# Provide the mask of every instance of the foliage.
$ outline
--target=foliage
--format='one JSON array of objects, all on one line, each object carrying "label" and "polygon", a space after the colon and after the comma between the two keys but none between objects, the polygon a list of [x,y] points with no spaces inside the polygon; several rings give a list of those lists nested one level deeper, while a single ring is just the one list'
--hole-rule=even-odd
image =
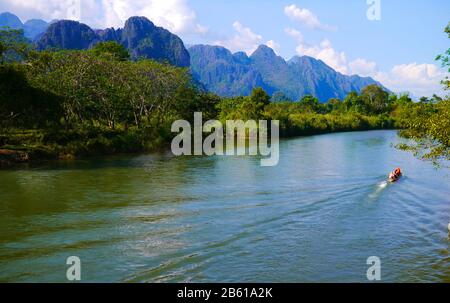
[{"label": "foliage", "polygon": [[28,128],[49,126],[55,124],[61,113],[60,98],[52,93],[31,86],[26,77],[26,71],[24,66],[17,64],[5,65],[1,64],[0,69],[0,125],[4,127],[14,127],[18,126]]},{"label": "foliage", "polygon": [[147,60],[136,62],[115,60],[117,55],[104,53],[99,57],[94,52],[82,51],[64,51],[66,52],[42,53],[30,63],[29,80],[34,86],[62,97],[64,112],[64,122],[70,126],[83,125],[103,125],[113,129],[119,124],[125,126],[133,124],[139,129],[143,124],[162,123],[165,117],[170,116],[175,107],[175,101],[178,90],[188,85],[190,79],[186,70]]},{"label": "foliage", "polygon": [[[441,61],[442,66],[445,68],[447,68],[447,71],[450,72],[450,48],[448,49],[447,49],[445,53],[437,56],[436,59],[437,61]],[[450,81],[447,75],[443,81],[442,79],[442,85],[443,83],[445,89],[448,90],[450,90]],[[449,22],[445,29],[445,33],[447,33],[449,39],[450,37],[450,22]]]},{"label": "foliage", "polygon": [[[411,139],[415,142],[411,144],[404,143],[397,146],[402,149],[412,151],[415,155],[425,159],[431,160],[438,165],[441,159],[450,160],[450,101],[449,96],[443,99],[435,95],[431,99],[425,98],[421,98],[421,102],[414,106],[409,107],[408,119],[403,119],[403,125],[406,129],[400,133],[403,137]],[[450,73],[450,49],[448,49],[445,54],[439,55],[436,59],[441,61],[443,66],[448,68]],[[442,82],[445,90],[450,90],[450,83],[447,76]],[[450,39],[450,22],[444,30]]]},{"label": "foliage", "polygon": [[[284,94],[278,93],[270,97],[261,87],[253,88],[249,96],[222,98],[200,90],[187,69],[148,60],[130,61],[128,52],[123,46],[114,42],[98,43],[92,50],[38,52],[28,45],[21,31],[5,30],[0,32],[0,55],[2,59],[0,66],[0,148],[26,150],[34,155],[48,158],[72,155],[86,155],[122,152],[134,152],[158,148],[168,143],[173,136],[169,128],[174,120],[181,119],[192,121],[194,112],[202,112],[204,120],[279,120],[281,136],[311,135],[329,132],[395,128],[402,129],[402,136],[412,139],[417,143],[398,147],[412,151],[424,158],[431,159],[449,158],[450,101],[436,96],[425,98],[416,103],[407,95],[391,95],[378,85],[370,85],[361,90],[361,94],[352,91],[342,100],[333,97],[326,103],[320,103],[316,97],[305,95],[297,102],[293,102]],[[448,64],[448,57],[440,57],[444,64]]]},{"label": "foliage", "polygon": [[[117,53],[123,54],[117,45],[109,44],[90,51],[75,51],[31,52],[20,62],[6,62],[0,65],[0,128],[7,134],[0,146],[34,149],[39,146],[48,146],[55,153],[82,155],[101,153],[138,151],[157,148],[169,140],[171,136],[170,127],[173,120],[183,118],[193,117],[194,111],[203,111],[206,117],[212,118],[217,115],[216,105],[219,100],[216,96],[198,92],[193,84],[188,70],[149,60],[143,60],[135,62],[124,60],[124,56],[118,58]],[[11,131],[17,129],[37,129],[43,135],[33,141],[24,141],[20,144],[15,140],[17,136]]]},{"label": "foliage", "polygon": [[389,97],[387,92],[377,85],[370,85],[366,87],[361,91],[361,98],[364,105],[366,111],[371,113],[380,114],[389,111]]},{"label": "foliage", "polygon": [[445,100],[436,104],[420,103],[409,109],[408,119],[404,120],[405,129],[400,134],[406,138],[412,139],[415,142],[409,144],[403,143],[398,146],[400,149],[412,151],[415,155],[425,159],[433,160],[437,165],[440,159],[450,160],[450,100]]},{"label": "foliage", "polygon": [[278,91],[274,93],[271,98],[271,102],[292,102],[292,99],[290,98],[284,93],[280,91]]},{"label": "foliage", "polygon": [[106,42],[101,42],[97,44],[93,47],[91,51],[97,56],[111,56],[117,60],[120,61],[125,61],[129,59],[130,59],[130,55],[128,51],[124,46],[113,41],[110,41]]},{"label": "foliage", "polygon": [[0,63],[10,62],[22,60],[27,57],[29,53],[33,51],[33,50],[28,41],[24,36],[24,30],[20,29],[0,28]]}]

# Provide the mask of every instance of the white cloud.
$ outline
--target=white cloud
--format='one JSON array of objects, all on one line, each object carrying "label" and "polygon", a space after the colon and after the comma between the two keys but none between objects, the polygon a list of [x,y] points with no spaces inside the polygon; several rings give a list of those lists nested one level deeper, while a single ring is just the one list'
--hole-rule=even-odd
[{"label": "white cloud", "polygon": [[396,92],[409,92],[417,97],[426,96],[432,96],[433,94],[444,95],[443,89],[440,82],[447,74],[435,64],[423,64],[411,63],[409,64],[405,64],[395,65],[392,69],[387,72],[378,72],[372,76],[377,80],[390,89]]},{"label": "white cloud", "polygon": [[310,28],[331,31],[335,31],[336,29],[335,27],[325,24],[321,23],[317,16],[309,10],[305,8],[300,8],[293,4],[292,5],[286,6],[284,10],[285,15],[289,17],[289,18],[298,22],[305,25]]},{"label": "white cloud", "polygon": [[362,76],[372,76],[377,73],[377,65],[375,62],[371,61],[361,58],[357,58],[357,59],[348,63],[349,70],[350,74],[356,74]]},{"label": "white cloud", "polygon": [[291,28],[286,28],[285,27],[284,32],[291,37],[296,40],[297,43],[303,43],[303,36],[301,32],[295,29]]},{"label": "white cloud", "polygon": [[233,23],[233,27],[236,32],[233,38],[227,40],[214,42],[214,44],[223,46],[227,48],[233,52],[243,51],[250,55],[250,54],[254,52],[261,43],[262,39],[262,36],[255,33],[249,28],[244,26],[238,21]]},{"label": "white cloud", "polygon": [[345,53],[336,51],[332,46],[331,42],[327,39],[324,39],[320,44],[315,46],[311,46],[305,43],[302,43],[297,46],[296,50],[299,55],[304,55],[316,58],[323,61],[328,65],[337,71],[346,74],[350,71],[347,65],[347,59]]},{"label": "white cloud", "polygon": [[319,45],[311,45],[305,42],[303,36],[301,32],[295,29],[291,28],[285,28],[284,32],[298,43],[296,50],[297,54],[301,56],[309,56],[321,60],[334,69],[339,72],[344,74],[348,74],[351,69],[348,65],[347,60],[346,53],[337,51],[333,47],[331,41],[327,39],[323,39]]},{"label": "white cloud", "polygon": [[279,44],[273,40],[270,40],[266,42],[266,45],[274,50],[274,52],[278,55],[279,55],[281,47],[280,44]]},{"label": "white cloud", "polygon": [[178,34],[191,33],[205,33],[207,28],[197,23],[197,17],[195,11],[189,7],[186,0],[136,0],[132,1],[128,0],[103,0],[103,7],[109,7],[112,12],[115,12],[118,18],[118,24],[122,23],[128,18],[136,15],[141,16],[145,16],[151,20],[156,24],[164,27]]},{"label": "white cloud", "polygon": [[2,0],[2,10],[9,11],[16,14],[24,21],[33,18],[42,18],[47,20],[58,19],[73,19],[73,10],[79,10],[80,21],[96,28],[117,27],[122,27],[127,18],[133,16],[144,16],[153,21],[156,25],[164,27],[177,34],[204,34],[208,29],[197,22],[197,17],[195,11],[189,7],[187,0],[79,0],[79,9],[69,3],[77,3],[77,0]]},{"label": "white cloud", "polygon": [[296,49],[298,54],[310,56],[323,61],[328,65],[337,71],[347,75],[356,74],[362,76],[369,76],[383,84],[387,88],[396,93],[407,92],[417,97],[424,96],[430,96],[434,94],[445,95],[440,82],[447,74],[441,68],[434,64],[421,64],[415,63],[395,65],[389,71],[380,71],[376,63],[372,61],[362,58],[358,58],[352,61],[348,61],[345,52],[335,50],[329,40],[325,39],[318,45],[309,45],[303,41],[303,37],[298,31],[291,29],[286,29],[285,32],[296,40],[299,44]]}]

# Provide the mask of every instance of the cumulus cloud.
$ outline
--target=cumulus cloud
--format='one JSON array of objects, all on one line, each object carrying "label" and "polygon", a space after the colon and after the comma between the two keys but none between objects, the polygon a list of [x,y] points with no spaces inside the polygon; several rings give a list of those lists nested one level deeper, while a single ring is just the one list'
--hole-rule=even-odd
[{"label": "cumulus cloud", "polygon": [[298,43],[298,45],[295,49],[298,55],[303,56],[307,56],[315,58],[321,60],[334,69],[341,73],[346,74],[350,71],[347,63],[347,58],[344,52],[340,52],[335,50],[332,45],[330,40],[324,38],[319,45],[310,45],[304,41],[303,34],[299,31],[295,29],[291,28],[285,28],[284,32]]},{"label": "cumulus cloud", "polygon": [[434,64],[425,64],[411,63],[409,64],[404,64],[396,65],[390,70],[386,72],[378,72],[372,76],[390,89],[396,92],[409,92],[416,97],[427,96],[432,96],[433,94],[444,95],[443,89],[440,82],[447,74],[440,68]]},{"label": "cumulus cloud", "polygon": [[77,19],[95,28],[118,27],[122,27],[127,18],[134,16],[144,16],[153,21],[156,25],[164,27],[175,33],[180,34],[192,33],[199,34],[205,33],[208,29],[197,22],[197,17],[195,11],[189,7],[187,0],[77,0],[2,0],[2,10],[10,11],[16,14],[23,20],[34,18],[40,18],[48,20],[57,19]]},{"label": "cumulus cloud", "polygon": [[301,32],[295,29],[291,28],[285,28],[284,31],[287,35],[293,38],[298,43],[303,43],[303,36]]},{"label": "cumulus cloud", "polygon": [[[358,59],[349,63],[348,64],[346,53],[335,50],[330,40],[324,38],[319,45],[311,45],[306,42],[301,32],[292,28],[285,28],[284,32],[298,43],[296,50],[297,54],[301,56],[309,56],[321,60],[337,71],[344,74],[349,74],[353,73],[358,74],[367,74],[368,66],[372,63],[362,59]],[[376,64],[375,66],[372,68],[376,68]]]},{"label": "cumulus cloud", "polygon": [[362,76],[372,76],[377,73],[377,65],[375,62],[371,61],[361,58],[357,58],[357,59],[348,63],[349,72],[352,74],[356,74]]},{"label": "cumulus cloud", "polygon": [[[211,44],[223,46],[233,52],[243,51],[250,55],[257,49],[259,45],[263,44],[263,36],[254,32],[252,29],[243,25],[238,21],[233,22],[233,27],[235,32],[234,36],[228,39],[224,39],[212,42],[214,43]],[[281,48],[280,44],[273,40],[269,40],[264,44],[273,49],[276,54],[279,54]]]},{"label": "cumulus cloud", "polygon": [[307,55],[323,61],[328,65],[337,71],[347,75],[351,75],[356,74],[362,76],[369,76],[383,84],[387,88],[396,93],[407,92],[416,97],[425,96],[432,96],[433,94],[444,95],[440,82],[447,74],[441,68],[434,64],[422,64],[414,63],[394,65],[389,71],[380,71],[376,62],[361,58],[349,61],[345,52],[335,50],[332,44],[328,39],[324,39],[319,45],[309,45],[303,41],[303,37],[299,31],[292,29],[285,29],[285,32],[299,43],[296,50],[299,55]]},{"label": "cumulus cloud", "polygon": [[311,45],[305,42],[303,35],[300,31],[292,28],[285,28],[284,32],[298,43],[296,50],[297,54],[301,56],[309,56],[321,60],[334,69],[339,72],[345,74],[349,74],[353,68],[359,67],[360,62],[356,62],[349,66],[345,52],[340,52],[334,49],[330,40],[324,38],[319,45]]},{"label": "cumulus cloud", "polygon": [[349,69],[347,65],[347,61],[346,54],[343,52],[336,51],[333,47],[331,43],[328,39],[324,39],[319,45],[311,46],[305,43],[302,43],[297,46],[296,50],[299,55],[304,55],[316,58],[323,61],[328,65],[337,71],[348,75]]},{"label": "cumulus cloud", "polygon": [[279,44],[273,40],[270,40],[266,42],[266,45],[274,50],[274,52],[278,55],[280,52],[281,47],[280,44]]},{"label": "cumulus cloud", "polygon": [[233,27],[236,33],[232,38],[227,40],[219,41],[214,42],[214,44],[223,46],[231,50],[232,52],[243,51],[250,55],[250,54],[254,52],[261,43],[263,38],[261,35],[255,33],[248,27],[243,26],[238,20],[233,23]]},{"label": "cumulus cloud", "polygon": [[290,19],[298,22],[305,25],[310,28],[323,30],[330,31],[335,31],[336,27],[321,23],[318,17],[309,10],[305,8],[300,8],[293,4],[292,5],[286,6],[284,10],[285,15],[289,17]]}]

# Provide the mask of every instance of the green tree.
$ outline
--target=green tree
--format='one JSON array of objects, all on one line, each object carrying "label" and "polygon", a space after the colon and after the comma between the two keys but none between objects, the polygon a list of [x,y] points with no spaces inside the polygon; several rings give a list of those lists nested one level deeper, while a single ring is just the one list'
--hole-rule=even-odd
[{"label": "green tree", "polygon": [[105,54],[113,56],[115,58],[120,61],[125,61],[129,59],[130,59],[130,55],[127,49],[122,45],[112,41],[107,41],[109,42],[101,42],[95,45],[92,49],[92,51],[95,55],[100,56],[105,55]]},{"label": "green tree", "polygon": [[348,111],[353,107],[356,102],[356,101],[359,97],[357,92],[352,91],[344,98],[343,103],[345,107],[345,110]]},{"label": "green tree", "polygon": [[24,31],[21,29],[13,29],[8,28],[4,29],[0,29],[0,34],[1,52],[0,50],[2,62],[22,61],[28,57],[29,53],[33,51],[32,47],[24,36]]},{"label": "green tree", "polygon": [[307,96],[302,97],[300,101],[299,102],[299,107],[301,111],[310,112],[319,112],[320,106],[319,100],[317,98],[310,95],[305,95]]},{"label": "green tree", "polygon": [[[401,144],[397,146],[402,149],[412,151],[415,155],[425,159],[429,159],[438,164],[440,159],[450,160],[450,100],[447,95],[445,100],[435,95],[431,98],[421,98],[421,102],[410,109],[413,112],[405,123],[407,128],[401,132],[401,136],[415,140],[415,144]],[[450,72],[450,49],[448,49],[445,54],[437,56],[437,60],[441,60],[443,67],[449,67]],[[447,76],[442,82],[444,89],[449,90],[449,80]],[[444,30],[450,39],[450,22]]]},{"label": "green tree", "polygon": [[325,105],[326,106],[327,112],[339,111],[342,109],[343,101],[342,103],[339,99],[333,98],[329,100],[328,101]]},{"label": "green tree", "polygon": [[263,117],[265,107],[270,104],[270,97],[262,88],[258,87],[253,89],[251,95],[248,97],[243,98],[243,101],[238,108],[242,120],[246,120],[255,119],[255,120],[262,119]]},{"label": "green tree", "polygon": [[367,108],[371,113],[380,114],[389,111],[389,94],[385,91],[379,86],[375,84],[373,84],[364,88],[361,92],[361,97]]},{"label": "green tree", "polygon": [[44,90],[31,86],[26,76],[26,66],[17,64],[0,64],[0,125],[7,127],[24,128],[43,127],[57,123],[61,113],[60,101],[58,97]]},{"label": "green tree", "polygon": [[3,63],[3,54],[6,50],[6,46],[0,41],[0,62]]},{"label": "green tree", "polygon": [[270,96],[260,87],[253,89],[250,98],[253,103],[256,104],[260,106],[265,106],[269,104],[270,104]]},{"label": "green tree", "polygon": [[278,91],[274,93],[271,98],[271,102],[292,102],[292,99],[290,98],[284,93],[280,91]]},{"label": "green tree", "polygon": [[413,104],[413,101],[408,94],[402,94],[395,102],[395,103],[403,105],[409,105]]},{"label": "green tree", "polygon": [[431,101],[428,97],[422,96],[422,98],[421,96],[419,100],[420,102],[421,103],[426,104],[431,103]]},{"label": "green tree", "polygon": [[[442,66],[445,68],[447,68],[447,70],[450,74],[450,47],[449,50],[448,48],[444,54],[441,54],[436,57],[437,62],[438,61],[441,61]],[[449,90],[450,88],[450,81],[448,76],[446,76],[442,81],[445,90]],[[450,37],[450,22],[449,22],[444,31],[448,36],[449,39]]]}]

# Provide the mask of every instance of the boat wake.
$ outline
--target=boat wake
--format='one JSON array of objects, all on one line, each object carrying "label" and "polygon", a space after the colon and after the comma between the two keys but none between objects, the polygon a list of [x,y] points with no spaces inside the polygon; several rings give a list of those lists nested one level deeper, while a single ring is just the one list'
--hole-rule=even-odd
[{"label": "boat wake", "polygon": [[375,201],[381,194],[385,188],[389,185],[388,181],[382,181],[376,185],[375,190],[371,193],[369,194],[369,198],[373,201]]},{"label": "boat wake", "polygon": [[378,189],[381,190],[387,187],[388,183],[387,181],[384,181],[378,184]]}]

